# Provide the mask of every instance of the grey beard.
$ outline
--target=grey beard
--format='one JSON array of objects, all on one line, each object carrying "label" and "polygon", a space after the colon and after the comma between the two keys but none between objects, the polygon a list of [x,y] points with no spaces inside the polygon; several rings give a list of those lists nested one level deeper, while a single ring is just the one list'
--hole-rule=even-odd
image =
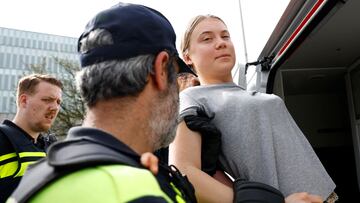
[{"label": "grey beard", "polygon": [[179,98],[178,93],[176,90],[176,85],[172,85],[166,95],[160,97],[158,102],[153,109],[152,114],[152,119],[150,119],[149,124],[150,128],[152,129],[152,133],[154,137],[152,137],[154,149],[155,150],[166,147],[174,140],[176,133],[177,125],[177,121],[179,105]]}]

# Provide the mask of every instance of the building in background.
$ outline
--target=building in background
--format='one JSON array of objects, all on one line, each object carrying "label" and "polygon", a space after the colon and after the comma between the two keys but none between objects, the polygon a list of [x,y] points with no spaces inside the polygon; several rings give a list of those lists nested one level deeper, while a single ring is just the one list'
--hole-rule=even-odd
[{"label": "building in background", "polygon": [[78,63],[77,47],[77,38],[61,36],[43,33],[39,33],[13,29],[0,27],[0,123],[5,119],[12,119],[16,112],[15,94],[17,82],[22,75],[29,73],[31,64],[41,64],[45,63],[46,72],[54,75],[58,77],[65,77],[66,71],[56,62],[55,58],[64,59],[74,63]]}]

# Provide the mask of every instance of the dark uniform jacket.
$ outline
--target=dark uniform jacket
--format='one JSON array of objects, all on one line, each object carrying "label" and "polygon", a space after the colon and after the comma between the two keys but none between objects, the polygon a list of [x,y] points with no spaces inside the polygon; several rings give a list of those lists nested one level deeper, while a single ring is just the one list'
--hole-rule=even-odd
[{"label": "dark uniform jacket", "polygon": [[15,124],[9,120],[5,120],[0,126],[0,202],[5,202],[5,201],[15,189],[20,181],[28,165],[46,156],[45,151],[45,145],[35,144],[33,138],[27,133]]},{"label": "dark uniform jacket", "polygon": [[154,176],[149,170],[142,167],[140,163],[140,156],[127,146],[111,135],[100,130],[93,128],[75,127],[69,130],[69,134],[66,140],[56,143],[49,148],[47,158],[31,166],[22,180],[19,186],[12,195],[11,198],[17,202],[50,202],[55,199],[59,202],[85,202],[89,203],[96,202],[190,202],[196,202],[193,186],[177,170],[165,165],[161,165],[158,175]]}]

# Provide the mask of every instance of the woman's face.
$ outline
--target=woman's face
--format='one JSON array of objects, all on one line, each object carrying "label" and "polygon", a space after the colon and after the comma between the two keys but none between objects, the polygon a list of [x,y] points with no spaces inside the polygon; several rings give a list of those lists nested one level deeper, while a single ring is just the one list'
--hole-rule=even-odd
[{"label": "woman's face", "polygon": [[190,42],[188,52],[184,58],[187,63],[193,66],[199,75],[200,79],[204,79],[208,81],[215,80],[227,80],[231,79],[231,71],[234,66],[236,59],[234,48],[233,44],[231,40],[230,35],[225,24],[221,20],[214,18],[206,18],[197,25],[194,30],[190,38]]}]

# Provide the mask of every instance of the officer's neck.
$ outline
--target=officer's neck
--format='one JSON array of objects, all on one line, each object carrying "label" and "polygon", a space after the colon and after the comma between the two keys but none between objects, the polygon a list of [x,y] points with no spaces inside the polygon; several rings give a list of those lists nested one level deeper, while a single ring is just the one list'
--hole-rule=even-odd
[{"label": "officer's neck", "polygon": [[29,135],[32,137],[35,144],[38,137],[40,134],[40,132],[33,131],[31,127],[29,125],[26,119],[20,116],[18,115],[20,114],[16,114],[13,120],[11,121],[14,123],[23,130]]},{"label": "officer's neck", "polygon": [[148,119],[148,115],[146,106],[142,106],[139,102],[139,100],[134,98],[118,98],[105,101],[98,102],[95,106],[88,109],[87,114],[83,123],[83,127],[91,127],[100,129],[112,135],[127,145],[139,154],[146,152],[152,151],[152,147],[149,143],[150,136],[149,135]]}]

